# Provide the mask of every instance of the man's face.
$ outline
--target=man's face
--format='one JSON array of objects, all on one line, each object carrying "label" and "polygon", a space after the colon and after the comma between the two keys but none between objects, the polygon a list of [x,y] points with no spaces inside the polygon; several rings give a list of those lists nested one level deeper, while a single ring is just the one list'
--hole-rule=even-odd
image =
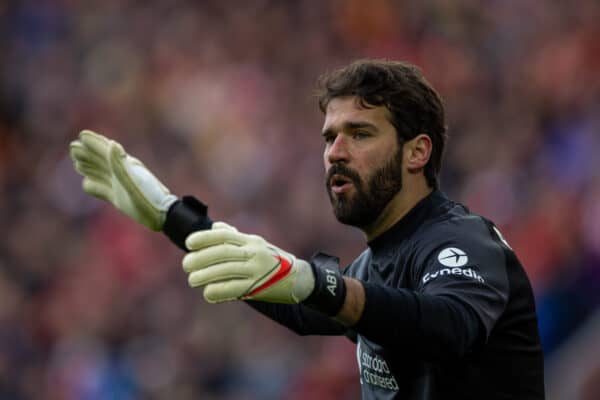
[{"label": "man's face", "polygon": [[335,98],[327,106],[323,132],[325,141],[324,160],[326,171],[326,187],[336,218],[342,223],[362,228],[370,226],[377,218],[389,202],[402,189],[402,150],[398,144],[396,130],[388,120],[389,112],[384,106],[369,108],[362,107],[354,96]]}]

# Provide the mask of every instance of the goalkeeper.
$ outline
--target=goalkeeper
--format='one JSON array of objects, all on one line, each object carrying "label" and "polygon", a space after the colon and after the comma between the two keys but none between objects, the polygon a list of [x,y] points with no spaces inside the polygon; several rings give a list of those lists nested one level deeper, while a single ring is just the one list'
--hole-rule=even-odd
[{"label": "goalkeeper", "polygon": [[533,293],[528,278],[513,251],[491,221],[470,213],[467,208],[447,198],[439,189],[438,178],[446,136],[443,105],[438,94],[413,65],[393,61],[361,60],[321,77],[319,105],[325,117],[322,133],[327,192],[335,215],[340,222],[363,230],[368,248],[342,272],[336,258],[319,252],[311,260],[302,260],[255,235],[246,234],[222,222],[211,222],[205,205],[193,197],[177,198],[138,160],[126,153],[120,144],[87,130],[70,147],[76,170],[84,176],[83,187],[86,192],[112,204],[128,216],[151,229],[164,232],[178,246],[187,251],[182,263],[191,287],[202,288],[205,299],[211,303],[240,300],[299,334],[346,335],[356,343],[363,399],[544,399],[543,358],[538,332]]}]

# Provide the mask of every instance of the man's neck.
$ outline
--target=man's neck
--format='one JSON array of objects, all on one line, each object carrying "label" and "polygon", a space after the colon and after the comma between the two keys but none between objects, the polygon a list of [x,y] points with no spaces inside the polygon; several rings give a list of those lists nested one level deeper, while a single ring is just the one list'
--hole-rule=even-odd
[{"label": "man's neck", "polygon": [[398,192],[381,213],[374,223],[367,227],[362,229],[368,242],[370,242],[393,226],[401,219],[418,203],[434,190],[427,185],[424,184],[420,185],[412,185],[409,190],[408,185]]}]

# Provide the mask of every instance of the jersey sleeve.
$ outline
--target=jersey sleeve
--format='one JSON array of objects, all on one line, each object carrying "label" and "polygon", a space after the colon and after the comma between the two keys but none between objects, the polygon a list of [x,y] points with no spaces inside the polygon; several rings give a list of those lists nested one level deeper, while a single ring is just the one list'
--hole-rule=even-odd
[{"label": "jersey sleeve", "polygon": [[413,280],[417,293],[450,298],[468,307],[475,312],[487,338],[508,302],[509,290],[505,254],[489,224],[478,217],[471,217],[476,220],[458,227],[450,226],[435,233],[437,240],[433,240],[423,246],[423,253],[420,258],[421,262],[413,269]]},{"label": "jersey sleeve", "polygon": [[436,230],[428,235],[423,235],[423,242],[415,244],[413,264],[402,266],[410,269],[412,288],[394,287],[366,281],[362,282],[365,292],[365,302],[363,312],[358,322],[352,329],[374,343],[426,360],[451,359],[464,356],[485,342],[507,304],[509,291],[503,250],[495,240],[487,226],[480,220],[475,224],[464,228],[453,226]]}]

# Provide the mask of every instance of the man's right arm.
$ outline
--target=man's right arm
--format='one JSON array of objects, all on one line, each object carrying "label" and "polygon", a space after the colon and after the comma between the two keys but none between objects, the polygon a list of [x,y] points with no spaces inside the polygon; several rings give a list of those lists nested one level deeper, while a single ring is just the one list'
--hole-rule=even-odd
[{"label": "man's right arm", "polygon": [[[471,225],[466,229],[435,232],[443,239],[439,241],[430,240],[423,250],[415,276],[416,289],[398,288],[372,282],[367,282],[344,277],[347,288],[345,302],[336,319],[348,326],[362,336],[379,345],[406,353],[413,352],[422,359],[430,360],[461,357],[486,342],[496,322],[502,313],[508,301],[509,289],[506,273],[506,261],[502,249],[490,235],[489,229],[480,223]],[[444,249],[453,249],[465,257],[460,267],[448,266],[440,261],[440,255]]]},{"label": "man's right arm", "polygon": [[[83,184],[84,191],[91,195],[107,202],[137,222],[155,231],[162,231],[181,249],[188,251],[184,241],[193,232],[212,229],[213,223],[207,214],[207,207],[195,198],[186,196],[179,198],[171,194],[167,188],[137,159],[127,154],[120,144],[101,135],[90,131],[82,131],[77,139],[70,144],[70,153],[77,171],[84,177]],[[300,334],[312,334],[335,335],[344,333],[345,329],[325,315],[301,305],[275,304],[252,302],[251,306],[263,314]]]}]

